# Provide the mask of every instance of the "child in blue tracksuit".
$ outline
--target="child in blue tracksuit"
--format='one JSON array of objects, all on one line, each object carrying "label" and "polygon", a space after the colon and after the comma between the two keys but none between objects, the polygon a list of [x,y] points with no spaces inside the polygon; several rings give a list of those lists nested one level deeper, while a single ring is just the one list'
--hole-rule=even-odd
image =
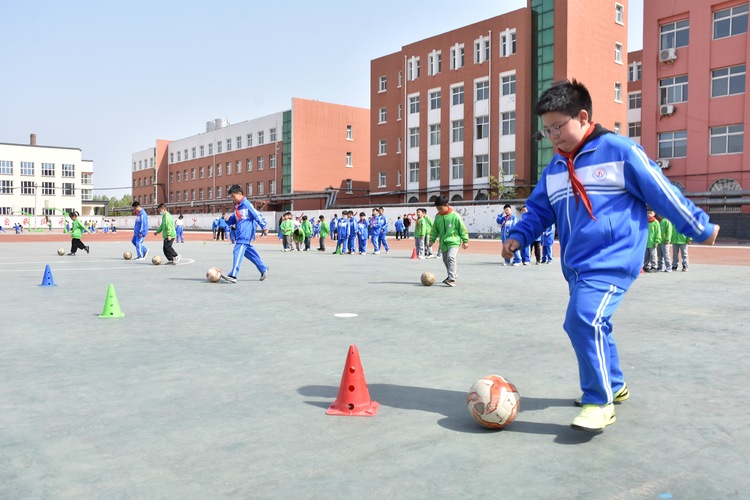
[{"label": "child in blue tracksuit", "polygon": [[131,241],[135,247],[136,251],[136,260],[144,259],[147,255],[149,250],[144,245],[144,240],[148,232],[148,218],[145,210],[141,206],[139,202],[136,201],[132,203],[133,213],[135,217],[134,228],[134,235]]},{"label": "child in blue tracksuit", "polygon": [[384,247],[387,255],[389,252],[389,247],[386,240],[388,229],[388,222],[387,218],[384,213],[384,207],[378,207],[378,223],[377,221],[378,228],[378,247],[374,253],[379,255],[380,251],[380,247]]},{"label": "child in blue tracksuit", "polygon": [[[334,253],[338,253],[342,254],[346,253],[348,249],[349,231],[349,225],[346,221],[346,219],[339,219],[337,226],[337,244]],[[342,215],[346,215],[345,211]]]},{"label": "child in blue tracksuit", "polygon": [[219,218],[215,218],[215,219],[212,223],[212,227],[213,239],[216,240],[218,239]]},{"label": "child in blue tracksuit", "polygon": [[574,80],[556,83],[542,94],[534,111],[541,119],[544,126],[539,135],[548,138],[557,151],[545,169],[527,201],[529,212],[511,231],[503,246],[503,257],[510,258],[516,250],[527,245],[553,223],[557,224],[562,272],[568,284],[570,298],[563,326],[571,341],[578,361],[582,411],[570,424],[577,430],[599,432],[616,421],[613,403],[625,401],[630,395],[620,367],[619,356],[612,334],[612,317],[627,290],[640,274],[647,236],[646,204],[670,219],[678,230],[701,242],[713,244],[720,227],[711,223],[707,214],[676,190],[640,146],[623,136],[609,132],[591,121],[592,105],[590,94],[584,85]]},{"label": "child in blue tracksuit", "polygon": [[379,216],[378,211],[375,207],[372,211],[372,216],[368,219],[369,223],[369,228],[368,226],[371,241],[373,246],[373,252],[379,251]]},{"label": "child in blue tracksuit", "polygon": [[358,244],[359,254],[364,255],[366,254],[366,248],[369,234],[368,231],[369,222],[366,218],[365,212],[360,212],[360,218],[356,226],[356,232]]},{"label": "child in blue tracksuit", "polygon": [[337,232],[339,222],[338,215],[339,214],[334,214],[329,224],[329,227],[331,235],[332,240],[336,242],[337,238],[338,230]]},{"label": "child in blue tracksuit", "polygon": [[234,212],[226,222],[228,226],[235,226],[236,241],[233,253],[233,264],[230,273],[220,277],[231,283],[236,283],[242,261],[245,257],[254,264],[260,273],[260,281],[265,281],[269,268],[263,262],[251,242],[257,224],[261,227],[263,234],[267,234],[267,224],[265,219],[252,205],[245,197],[241,187],[235,184],[230,187],[229,194],[234,202]]},{"label": "child in blue tracksuit", "polygon": [[396,235],[396,240],[398,240],[404,238],[404,224],[400,216],[399,216],[394,224]]},{"label": "child in blue tracksuit", "polygon": [[545,228],[542,234],[542,263],[550,264],[553,260],[553,256],[552,247],[554,243],[555,230],[555,226],[554,224],[546,228]]},{"label": "child in blue tracksuit", "polygon": [[351,209],[347,213],[347,217],[346,222],[349,226],[348,253],[351,254],[356,252],[357,228],[357,222],[354,217],[354,213]]},{"label": "child in blue tracksuit", "polygon": [[[518,220],[515,215],[512,214],[512,206],[506,203],[503,208],[503,212],[499,214],[496,219],[497,224],[499,224],[501,228],[501,239],[503,244],[507,241],[511,229],[517,224]],[[521,263],[521,254],[519,250],[513,253],[513,260],[512,264],[518,267]],[[505,266],[511,264],[511,259],[506,257],[502,265]]]},{"label": "child in blue tracksuit", "polygon": [[225,241],[226,233],[228,226],[226,219],[226,214],[222,213],[218,221],[217,234],[217,240]]}]

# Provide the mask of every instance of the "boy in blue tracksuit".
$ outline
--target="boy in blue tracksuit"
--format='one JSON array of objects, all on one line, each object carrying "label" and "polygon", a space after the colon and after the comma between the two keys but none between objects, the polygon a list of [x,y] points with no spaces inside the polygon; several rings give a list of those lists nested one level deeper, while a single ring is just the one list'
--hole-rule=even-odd
[{"label": "boy in blue tracksuit", "polygon": [[562,272],[568,282],[570,297],[564,325],[577,357],[582,395],[580,403],[583,409],[570,425],[579,430],[598,432],[616,421],[613,402],[621,402],[629,398],[612,332],[612,317],[627,290],[640,273],[647,237],[647,204],[671,220],[676,228],[700,242],[713,244],[720,227],[709,222],[709,216],[674,189],[653,161],[649,160],[642,148],[625,137],[612,133],[593,123],[591,97],[585,86],[574,80],[556,83],[542,94],[534,111],[541,119],[544,126],[539,135],[548,138],[557,151],[545,169],[527,201],[529,212],[511,231],[503,247],[503,256],[508,259],[518,249],[527,245],[553,223],[557,224]]},{"label": "boy in blue tracksuit", "polygon": [[267,224],[264,218],[245,197],[241,187],[236,184],[230,187],[229,194],[234,202],[234,213],[226,220],[227,224],[236,226],[236,242],[234,248],[232,269],[228,275],[220,276],[225,280],[231,283],[236,283],[243,257],[253,262],[260,273],[260,281],[265,281],[269,268],[262,261],[259,255],[250,242],[256,227],[255,222],[261,227],[263,234],[267,236]]},{"label": "boy in blue tracksuit", "polygon": [[554,243],[555,230],[555,226],[554,224],[546,228],[545,228],[542,234],[542,263],[550,264],[553,259],[552,247]]},{"label": "boy in blue tracksuit", "polygon": [[[503,212],[499,214],[496,219],[497,224],[499,224],[501,229],[501,239],[503,244],[507,241],[511,229],[517,224],[518,220],[512,212],[512,208],[510,204],[505,204],[503,208]],[[513,253],[513,265],[517,266],[521,265],[521,254],[519,250]],[[510,258],[505,258],[502,265],[506,266],[511,264]]]},{"label": "boy in blue tracksuit", "polygon": [[212,227],[213,239],[217,241],[218,235],[219,218],[215,218],[215,219],[212,223]]},{"label": "boy in blue tracksuit", "polygon": [[226,233],[228,226],[226,219],[226,214],[222,213],[218,221],[217,234],[217,240],[225,241]]},{"label": "boy in blue tracksuit", "polygon": [[371,241],[373,246],[373,252],[379,251],[379,214],[377,209],[373,207],[371,217],[368,219],[369,223],[369,228],[368,226]]},{"label": "boy in blue tracksuit", "polygon": [[[349,229],[349,225],[344,217],[343,219],[339,219],[337,226],[337,244],[334,253],[342,254],[346,253],[348,249]],[[346,216],[346,211],[341,214]]]},{"label": "boy in blue tracksuit", "polygon": [[135,247],[136,251],[136,260],[144,259],[147,255],[149,250],[144,245],[144,240],[148,232],[148,218],[145,210],[141,206],[139,202],[135,201],[132,203],[133,213],[135,217],[134,228],[134,235],[131,241]]},{"label": "boy in blue tracksuit", "polygon": [[334,214],[329,224],[330,231],[332,240],[335,241],[337,240],[338,228],[339,221],[338,216],[338,214]]},{"label": "boy in blue tracksuit", "polygon": [[388,230],[388,222],[387,218],[384,213],[384,207],[378,207],[378,247],[374,253],[379,255],[381,246],[385,248],[386,254],[390,253],[386,238]]},{"label": "boy in blue tracksuit", "polygon": [[366,248],[369,234],[368,231],[369,222],[366,218],[365,212],[360,212],[359,216],[360,216],[359,220],[356,226],[356,233],[357,237],[359,254],[364,255],[366,254]]},{"label": "boy in blue tracksuit", "polygon": [[351,254],[356,252],[357,228],[357,222],[354,216],[353,210],[349,210],[347,213],[347,217],[346,221],[349,226],[349,238],[347,243],[348,247],[348,253]]}]

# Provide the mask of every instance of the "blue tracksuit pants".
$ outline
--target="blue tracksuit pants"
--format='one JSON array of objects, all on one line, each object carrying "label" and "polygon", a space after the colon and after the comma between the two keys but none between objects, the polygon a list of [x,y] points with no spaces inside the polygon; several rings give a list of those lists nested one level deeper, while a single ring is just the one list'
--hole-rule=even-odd
[{"label": "blue tracksuit pants", "polygon": [[624,384],[623,374],[620,367],[618,352],[613,338],[611,318],[623,298],[625,290],[604,282],[591,280],[571,280],[569,284],[570,298],[564,324],[564,328],[572,344],[578,361],[580,382],[583,393],[582,404],[607,404],[613,402],[613,393],[620,389]]},{"label": "blue tracksuit pants", "polygon": [[142,258],[148,250],[145,246],[144,243],[145,236],[142,236],[134,234],[134,235],[131,241],[135,247],[136,251],[136,258]]},{"label": "blue tracksuit pants", "polygon": [[357,236],[358,244],[358,248],[360,253],[365,253],[366,251],[367,244],[368,238],[366,237]]},{"label": "blue tracksuit pants", "polygon": [[542,248],[542,262],[552,262],[553,255],[552,254],[552,249],[551,245],[543,245]]},{"label": "blue tracksuit pants", "polygon": [[390,251],[389,250],[389,247],[386,240],[386,234],[385,232],[381,232],[378,239],[378,243],[376,251],[379,251],[381,246],[385,248],[386,252]]},{"label": "blue tracksuit pants", "polygon": [[236,243],[234,247],[233,256],[233,265],[229,276],[236,278],[239,272],[244,257],[251,261],[262,275],[268,268],[262,261],[259,255],[253,246],[248,243]]}]

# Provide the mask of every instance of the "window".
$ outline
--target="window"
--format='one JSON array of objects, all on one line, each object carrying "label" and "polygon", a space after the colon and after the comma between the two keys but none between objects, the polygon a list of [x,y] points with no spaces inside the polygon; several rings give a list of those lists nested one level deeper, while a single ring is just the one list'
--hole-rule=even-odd
[{"label": "window", "polygon": [[35,215],[35,207],[22,207],[21,210],[23,212],[30,215]]},{"label": "window", "polygon": [[409,128],[409,147],[412,148],[418,148],[419,146],[419,127]]},{"label": "window", "polygon": [[[208,173],[207,177],[212,179],[213,175],[213,166],[211,165],[210,165],[207,167]],[[178,182],[179,180],[179,171],[178,173]]]},{"label": "window", "polygon": [[253,184],[252,182],[248,182],[246,186],[246,196],[252,196],[253,190]]},{"label": "window", "polygon": [[464,44],[457,44],[450,49],[451,59],[450,67],[452,70],[461,69],[464,65]]},{"label": "window", "polygon": [[7,175],[12,175],[13,173],[13,163],[12,161],[4,160],[0,160],[0,174]]},{"label": "window", "polygon": [[269,141],[272,142],[276,142],[276,128],[273,128],[269,129]]},{"label": "window", "polygon": [[429,181],[440,181],[440,160],[429,160]]},{"label": "window", "polygon": [[683,130],[684,131],[665,132],[658,135],[658,158],[671,158],[686,157],[687,149],[687,131]]},{"label": "window", "polygon": [[632,122],[634,123],[629,123],[628,128],[628,137],[640,137],[641,135],[641,122]]},{"label": "window", "polygon": [[413,57],[407,61],[407,76],[408,80],[412,81],[417,79],[420,75],[420,57]]},{"label": "window", "polygon": [[55,175],[55,164],[53,163],[42,163],[41,166],[41,170],[42,176],[50,177],[54,177]]},{"label": "window", "polygon": [[[221,186],[217,186],[216,189],[216,198],[219,199],[222,197],[222,190]],[[185,201],[187,201],[187,192],[185,192]]]},{"label": "window", "polygon": [[184,181],[188,182],[188,172],[186,168],[183,172],[183,177]]},{"label": "window", "polygon": [[397,119],[399,122],[402,118],[402,112],[403,110],[402,105],[403,104],[399,103],[397,109]]},{"label": "window", "polygon": [[516,53],[516,29],[507,30],[501,34],[500,41],[500,49],[501,57],[508,57],[511,55]]},{"label": "window", "polygon": [[488,79],[483,81],[475,82],[475,91],[476,101],[485,100],[489,99],[489,83]]},{"label": "window", "polygon": [[386,76],[380,76],[379,79],[379,92],[385,92],[387,88],[387,80]]},{"label": "window", "polygon": [[256,185],[257,187],[257,193],[259,196],[265,194],[264,185],[265,184],[261,181],[258,181]]},{"label": "window", "polygon": [[489,135],[489,117],[486,115],[475,118],[476,126],[475,139],[486,139]]},{"label": "window", "polygon": [[227,162],[226,165],[226,173],[227,175],[231,175],[232,173],[232,164],[231,162]]},{"label": "window", "polygon": [[746,65],[742,64],[737,66],[713,70],[711,84],[712,86],[711,97],[718,97],[744,93],[746,76]]},{"label": "window", "polygon": [[408,172],[409,178],[408,182],[415,183],[419,182],[419,162],[412,162],[408,164]]},{"label": "window", "polygon": [[[208,146],[208,153],[209,155],[213,155],[213,143],[209,143]],[[179,199],[178,200],[179,202]]]},{"label": "window", "polygon": [[386,172],[385,172],[380,171],[378,177],[378,187],[381,188],[385,188],[386,186]]},{"label": "window", "polygon": [[252,147],[253,143],[253,137],[252,133],[246,135],[246,141],[247,147]]},{"label": "window", "polygon": [[451,142],[462,142],[464,139],[464,120],[455,120],[451,122]]},{"label": "window", "polygon": [[515,74],[502,77],[502,95],[505,96],[512,95],[516,94],[516,75]]},{"label": "window", "polygon": [[259,131],[257,134],[257,141],[258,145],[260,145],[264,144],[264,131]]},{"label": "window", "polygon": [[205,147],[206,146],[202,145],[200,147],[200,157],[203,157],[205,154]]},{"label": "window", "polygon": [[13,181],[11,180],[4,180],[0,181],[0,194],[4,194],[11,195],[13,194]]},{"label": "window", "polygon": [[12,215],[12,208],[10,207],[0,207],[0,215]]},{"label": "window", "polygon": [[490,43],[489,38],[484,38],[483,36],[474,42],[474,61],[476,65],[482,63],[490,58]]},{"label": "window", "polygon": [[193,168],[191,170],[191,179],[194,180],[196,179],[196,170],[197,169]]},{"label": "window", "polygon": [[238,149],[238,150],[242,148],[242,136],[237,136],[236,139],[236,149]]},{"label": "window", "polygon": [[400,168],[397,172],[397,181],[396,186],[401,186],[402,174]]},{"label": "window", "polygon": [[181,173],[182,172],[178,171],[176,173],[177,182],[180,182],[181,180]]},{"label": "window", "polygon": [[345,182],[346,193],[348,194],[352,194],[353,190],[353,184],[352,179],[346,179]]},{"label": "window", "polygon": [[21,184],[21,194],[27,195],[31,195],[35,194],[35,185],[33,181],[22,181]]},{"label": "window", "polygon": [[[213,189],[212,187],[208,187],[207,190],[207,199],[211,200],[212,198],[213,200]],[[178,194],[179,196],[179,191]]]},{"label": "window", "polygon": [[181,194],[179,190],[178,192],[177,190],[176,195],[177,202],[180,202],[181,200]]},{"label": "window", "polygon": [[461,86],[453,87],[451,90],[452,101],[452,105],[459,105],[464,104],[464,85],[459,85]]},{"label": "window", "polygon": [[33,176],[35,172],[34,162],[23,162],[22,160],[21,165],[21,175],[28,176]]},{"label": "window", "polygon": [[[217,146],[217,153],[222,153],[222,147],[223,149],[222,143],[223,142],[219,140],[216,144]],[[178,162],[179,160],[179,151],[178,153]]]},{"label": "window", "polygon": [[387,121],[387,114],[386,109],[387,108],[383,107],[379,109],[379,123],[386,123]]},{"label": "window", "polygon": [[451,179],[463,179],[464,174],[463,172],[464,168],[464,164],[463,157],[457,157],[455,158],[451,158]]},{"label": "window", "polygon": [[379,155],[382,156],[387,154],[386,145],[386,140],[384,139],[380,139],[379,142]]},{"label": "window", "polygon": [[252,159],[248,159],[246,160],[247,172],[252,172],[253,168],[253,161]]},{"label": "window", "polygon": [[221,163],[218,163],[216,167],[216,175],[218,176],[222,176],[223,174],[223,168]]},{"label": "window", "polygon": [[[194,147],[192,147],[192,152],[191,150],[192,155],[191,158],[194,159],[196,158],[196,148]],[[153,159],[152,158],[151,163],[153,163]],[[154,166],[152,165],[151,165],[152,167]]]},{"label": "window", "polygon": [[400,154],[402,151],[402,139],[403,138],[399,137],[397,139],[397,154]]},{"label": "window", "polygon": [[269,167],[270,169],[274,169],[276,168],[277,158],[276,154],[273,154],[269,155]]},{"label": "window", "polygon": [[429,126],[429,144],[434,146],[435,145],[440,145],[440,124],[433,124]]},{"label": "window", "polygon": [[409,99],[409,113],[412,114],[419,113],[420,111],[420,99],[419,95],[415,95],[417,96],[410,96]]},{"label": "window", "polygon": [[205,193],[204,188],[200,188],[199,191],[199,200],[204,200],[204,195]]},{"label": "window", "polygon": [[617,42],[615,44],[615,62],[621,64],[622,64],[623,60],[622,59],[622,54],[623,46],[621,43]]},{"label": "window", "polygon": [[402,85],[403,75],[402,71],[398,71],[397,78],[397,87],[400,88],[401,88]]},{"label": "window", "polygon": [[191,189],[191,200],[194,201],[196,200],[196,191],[195,189]]},{"label": "window", "polygon": [[642,106],[642,96],[641,92],[635,92],[628,95],[628,109],[640,109]]},{"label": "window", "polygon": [[[181,153],[179,150],[177,153],[177,161],[180,162],[181,160]],[[140,162],[139,163],[140,165]]]},{"label": "window", "polygon": [[441,72],[442,68],[442,58],[441,51],[434,51],[428,55],[428,75],[435,75]]},{"label": "window", "polygon": [[434,91],[429,93],[430,107],[431,110],[441,109],[441,92],[439,89],[438,91]]},{"label": "window", "polygon": [[712,127],[710,130],[710,155],[734,154],[743,152],[743,147],[744,125],[731,125],[727,126]]},{"label": "window", "polygon": [[226,151],[228,152],[232,150],[232,143],[231,139],[226,139]]},{"label": "window", "polygon": [[62,186],[62,195],[65,196],[73,196],[75,195],[75,191],[74,184],[72,183],[63,183]]},{"label": "window", "polygon": [[662,79],[660,81],[660,104],[669,104],[682,102],[686,102],[688,98],[688,79],[686,75]]},{"label": "window", "polygon": [[624,24],[624,6],[620,4],[616,3],[615,6],[615,22],[618,24]]},{"label": "window", "polygon": [[240,160],[236,161],[235,168],[236,173],[238,174],[242,172],[242,162],[243,161]]},{"label": "window", "polygon": [[617,102],[622,102],[622,87],[621,83],[615,81],[614,86],[614,100]]},{"label": "window", "polygon": [[748,4],[743,4],[731,8],[718,11],[713,14],[713,39],[719,39],[748,32]]},{"label": "window", "polygon": [[488,177],[489,173],[489,164],[488,155],[484,154],[485,155],[475,155],[475,178],[481,178]]},{"label": "window", "polygon": [[200,167],[199,170],[199,178],[202,179],[204,178],[204,167]]},{"label": "window", "polygon": [[621,132],[621,123],[619,122],[615,122],[613,131],[614,133],[619,135]]},{"label": "window", "polygon": [[273,195],[276,194],[276,180],[269,180],[269,191],[268,189],[269,194]]},{"label": "window", "polygon": [[502,175],[507,176],[511,176],[515,175],[515,152],[508,152],[504,153],[501,153],[501,169]]},{"label": "window", "polygon": [[353,132],[352,125],[347,125],[346,128],[346,140],[353,140]]},{"label": "window", "polygon": [[501,115],[502,124],[501,135],[514,135],[516,132],[516,111],[510,112],[503,112]]},{"label": "window", "polygon": [[662,50],[672,48],[677,48],[687,46],[689,42],[689,20],[682,20],[660,26],[660,49]]},{"label": "window", "polygon": [[257,157],[257,170],[260,171],[264,170],[264,158],[262,157]]}]

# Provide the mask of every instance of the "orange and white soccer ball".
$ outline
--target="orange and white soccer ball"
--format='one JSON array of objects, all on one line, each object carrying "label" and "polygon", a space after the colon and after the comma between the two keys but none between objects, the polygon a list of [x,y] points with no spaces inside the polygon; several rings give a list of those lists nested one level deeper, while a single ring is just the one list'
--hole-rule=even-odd
[{"label": "orange and white soccer ball", "polygon": [[154,255],[152,259],[152,264],[156,265],[160,265],[162,262],[162,260],[160,256],[158,255]]},{"label": "orange and white soccer ball", "polygon": [[213,267],[209,269],[208,269],[206,273],[206,279],[210,282],[214,283],[219,281],[221,277],[221,271],[217,268]]},{"label": "orange and white soccer ball", "polygon": [[126,260],[130,260],[132,257],[132,253],[129,251],[127,251],[123,253],[123,258]]},{"label": "orange and white soccer ball", "polygon": [[515,386],[500,375],[488,375],[476,381],[470,390],[467,399],[467,404],[469,411],[475,420],[482,426],[493,429],[499,429],[508,426],[515,418],[520,408],[521,398]]}]

